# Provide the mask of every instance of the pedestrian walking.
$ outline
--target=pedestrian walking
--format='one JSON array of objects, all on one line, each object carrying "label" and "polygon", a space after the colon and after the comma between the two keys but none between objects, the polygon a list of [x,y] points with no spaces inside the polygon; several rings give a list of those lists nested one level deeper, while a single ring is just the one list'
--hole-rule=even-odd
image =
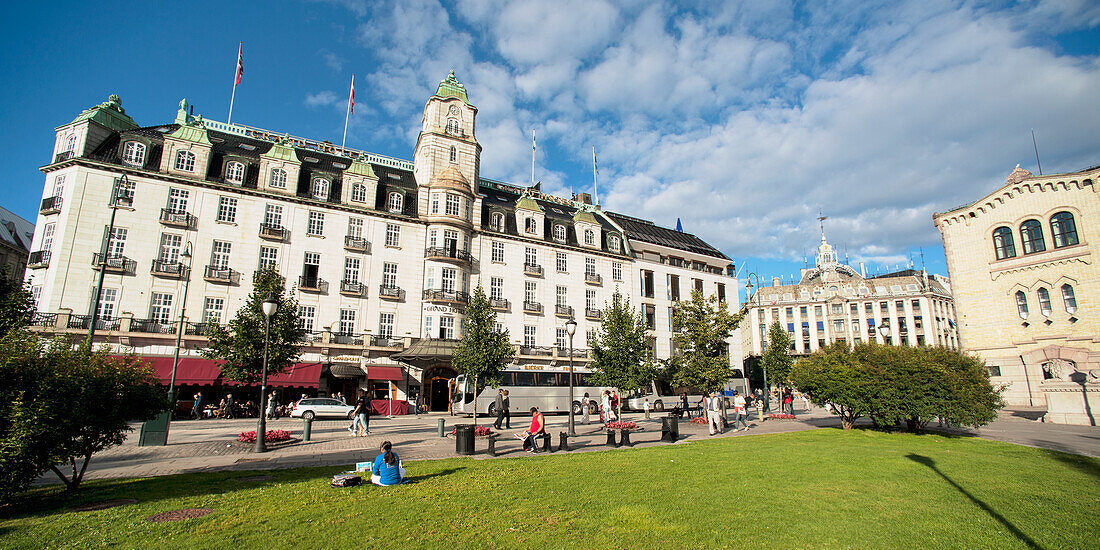
[{"label": "pedestrian walking", "polygon": [[266,412],[266,417],[270,419],[277,419],[276,409],[277,411],[277,403],[276,394],[274,391],[269,394]]},{"label": "pedestrian walking", "polygon": [[195,394],[194,398],[193,413],[196,420],[202,419],[202,409],[203,401],[201,391]]},{"label": "pedestrian walking", "polygon": [[510,429],[510,392],[507,390],[503,390],[503,409],[505,425],[505,429]]},{"label": "pedestrian walking", "polygon": [[227,394],[226,401],[226,418],[231,419],[235,417],[235,410],[234,412],[235,403],[232,394]]},{"label": "pedestrian walking", "polygon": [[714,435],[722,433],[722,428],[720,414],[720,400],[714,392],[704,396],[703,401],[707,419],[710,435]]},{"label": "pedestrian walking", "polygon": [[612,405],[611,392],[606,390],[603,393],[601,406],[602,414],[601,421],[605,424],[615,420],[615,414]]},{"label": "pedestrian walking", "polygon": [[494,424],[495,429],[501,430],[504,419],[505,412],[504,409],[504,390],[499,388],[494,403],[497,418]]},{"label": "pedestrian walking", "polygon": [[793,394],[790,388],[785,388],[783,394],[782,402],[783,406],[786,410],[786,412],[792,416],[794,416],[793,403]]},{"label": "pedestrian walking", "polygon": [[590,414],[591,400],[589,395],[590,394],[586,392],[582,398],[581,402],[582,410],[582,423],[587,425],[590,421]]},{"label": "pedestrian walking", "polygon": [[[746,414],[746,399],[735,390],[733,396],[733,400],[735,416],[734,426],[736,431],[747,430],[748,426],[745,420]],[[742,425],[739,429],[738,424]]]},{"label": "pedestrian walking", "polygon": [[354,419],[352,424],[347,428],[350,433],[352,437],[359,436],[364,436],[369,434],[369,418],[370,402],[364,390],[360,389],[358,392],[358,396],[353,414]]},{"label": "pedestrian walking", "polygon": [[650,415],[651,407],[649,402],[648,397],[646,397],[643,404],[644,416],[645,419],[650,419]]},{"label": "pedestrian walking", "polygon": [[682,415],[686,414],[689,419],[691,418],[691,413],[687,393],[683,392],[681,395],[681,403]]}]

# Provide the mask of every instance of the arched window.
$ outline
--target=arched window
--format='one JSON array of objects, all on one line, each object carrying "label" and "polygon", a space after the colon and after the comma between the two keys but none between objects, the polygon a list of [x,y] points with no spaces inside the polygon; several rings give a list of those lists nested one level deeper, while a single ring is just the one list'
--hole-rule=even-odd
[{"label": "arched window", "polygon": [[403,211],[403,195],[398,192],[391,192],[388,197],[388,201],[387,205],[389,211],[395,213],[399,213]]},{"label": "arched window", "polygon": [[122,159],[124,163],[133,166],[143,166],[145,158],[146,147],[144,144],[134,141],[129,141],[124,145]]},{"label": "arched window", "polygon": [[1074,314],[1077,309],[1077,305],[1073,288],[1070,284],[1064,284],[1061,288],[1064,303],[1066,311],[1070,314]]},{"label": "arched window", "polygon": [[1045,316],[1049,316],[1051,313],[1051,303],[1049,293],[1046,288],[1040,287],[1037,291],[1037,295],[1041,313]]},{"label": "arched window", "polygon": [[286,170],[279,168],[273,168],[270,174],[269,187],[281,189],[285,189],[287,184],[287,174]]},{"label": "arched window", "polygon": [[1050,222],[1054,247],[1056,248],[1078,244],[1079,242],[1075,221],[1073,215],[1069,212],[1064,211],[1055,214],[1051,217]]},{"label": "arched window", "polygon": [[450,148],[450,162],[454,163],[457,162],[457,152],[456,147],[452,146]]},{"label": "arched window", "polygon": [[236,184],[239,185],[243,183],[244,179],[245,168],[243,163],[234,161],[232,161],[227,164],[225,178],[226,183]]},{"label": "arched window", "polygon": [[457,119],[450,118],[452,119],[448,119],[446,127],[446,133],[450,135],[459,135],[459,125]]},{"label": "arched window", "polygon": [[553,237],[555,241],[562,243],[566,242],[566,230],[565,226],[561,225],[555,225],[553,231]]},{"label": "arched window", "polygon": [[492,214],[491,219],[491,228],[496,231],[504,231],[504,214],[497,212]]},{"label": "arched window", "polygon": [[584,243],[590,246],[595,244],[595,236],[594,232],[590,229],[586,229],[584,232]]},{"label": "arched window", "polygon": [[195,155],[189,151],[179,151],[176,156],[175,163],[175,169],[180,171],[193,172],[195,163]]},{"label": "arched window", "polygon": [[1018,291],[1015,293],[1016,303],[1017,307],[1020,318],[1025,319],[1027,318],[1029,313],[1028,308],[1026,294],[1022,291]]},{"label": "arched window", "polygon": [[996,257],[997,260],[1011,258],[1016,257],[1016,252],[1011,229],[1007,227],[999,227],[993,231],[993,239]]},{"label": "arched window", "polygon": [[619,252],[620,248],[620,240],[618,236],[612,236],[608,238],[608,249],[612,252]]},{"label": "arched window", "polygon": [[1045,251],[1045,243],[1040,222],[1036,220],[1027,220],[1021,224],[1020,229],[1023,251],[1024,254],[1036,253]]},{"label": "arched window", "polygon": [[77,139],[75,135],[70,135],[67,140],[64,151],[72,153],[75,149],[76,143],[76,139]]},{"label": "arched window", "polygon": [[329,182],[327,179],[318,177],[312,180],[311,191],[311,196],[314,198],[324,200],[328,198],[329,190]]}]

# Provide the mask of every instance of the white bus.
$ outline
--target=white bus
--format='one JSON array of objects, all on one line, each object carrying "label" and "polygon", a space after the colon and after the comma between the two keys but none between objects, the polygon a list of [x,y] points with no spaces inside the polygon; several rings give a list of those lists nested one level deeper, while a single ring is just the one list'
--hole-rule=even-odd
[{"label": "white bus", "polygon": [[[501,372],[501,382],[499,386],[487,386],[474,398],[473,381],[462,374],[455,378],[456,393],[454,397],[453,409],[455,413],[472,414],[475,409],[479,415],[496,416],[495,401],[498,389],[509,390],[509,411],[514,414],[528,414],[531,407],[538,407],[541,412],[568,412],[569,400],[569,370],[553,370],[538,368],[509,367]],[[591,400],[590,413],[597,417],[601,393],[607,388],[593,385],[589,380],[592,372],[574,369],[573,410],[576,415],[581,414],[581,399],[587,391]]]},{"label": "white bus", "polygon": [[[662,380],[654,380],[649,391],[637,393],[628,397],[623,408],[634,410],[643,410],[644,402],[648,398],[651,408],[655,411],[671,410],[682,406],[682,394],[687,393],[688,407],[694,410],[699,408],[703,397],[702,392],[695,388],[687,387],[680,387],[674,388],[669,382]],[[723,397],[723,403],[726,408],[730,408],[732,401],[732,393],[735,389],[742,395],[746,395],[749,388],[748,380],[744,378],[740,370],[735,369],[731,378],[724,385],[723,390],[719,392]]]}]

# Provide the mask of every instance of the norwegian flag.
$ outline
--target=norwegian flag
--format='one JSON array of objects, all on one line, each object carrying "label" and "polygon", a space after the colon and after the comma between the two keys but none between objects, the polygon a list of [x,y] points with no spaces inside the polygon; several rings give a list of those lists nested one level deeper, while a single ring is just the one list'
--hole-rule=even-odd
[{"label": "norwegian flag", "polygon": [[354,78],[354,74],[351,80],[351,85],[349,97],[349,114],[353,114],[354,112],[355,97]]},{"label": "norwegian flag", "polygon": [[240,84],[243,73],[243,58],[242,56],[243,42],[239,43],[238,58],[236,67],[235,80],[235,85]]}]

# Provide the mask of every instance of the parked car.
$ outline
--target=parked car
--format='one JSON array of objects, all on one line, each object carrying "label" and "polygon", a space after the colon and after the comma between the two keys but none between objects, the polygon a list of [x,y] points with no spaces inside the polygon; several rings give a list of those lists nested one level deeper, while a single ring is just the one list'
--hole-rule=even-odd
[{"label": "parked car", "polygon": [[312,419],[325,417],[332,418],[342,418],[351,419],[355,407],[347,405],[343,402],[333,398],[306,398],[300,400],[294,404],[290,415],[291,417]]}]

